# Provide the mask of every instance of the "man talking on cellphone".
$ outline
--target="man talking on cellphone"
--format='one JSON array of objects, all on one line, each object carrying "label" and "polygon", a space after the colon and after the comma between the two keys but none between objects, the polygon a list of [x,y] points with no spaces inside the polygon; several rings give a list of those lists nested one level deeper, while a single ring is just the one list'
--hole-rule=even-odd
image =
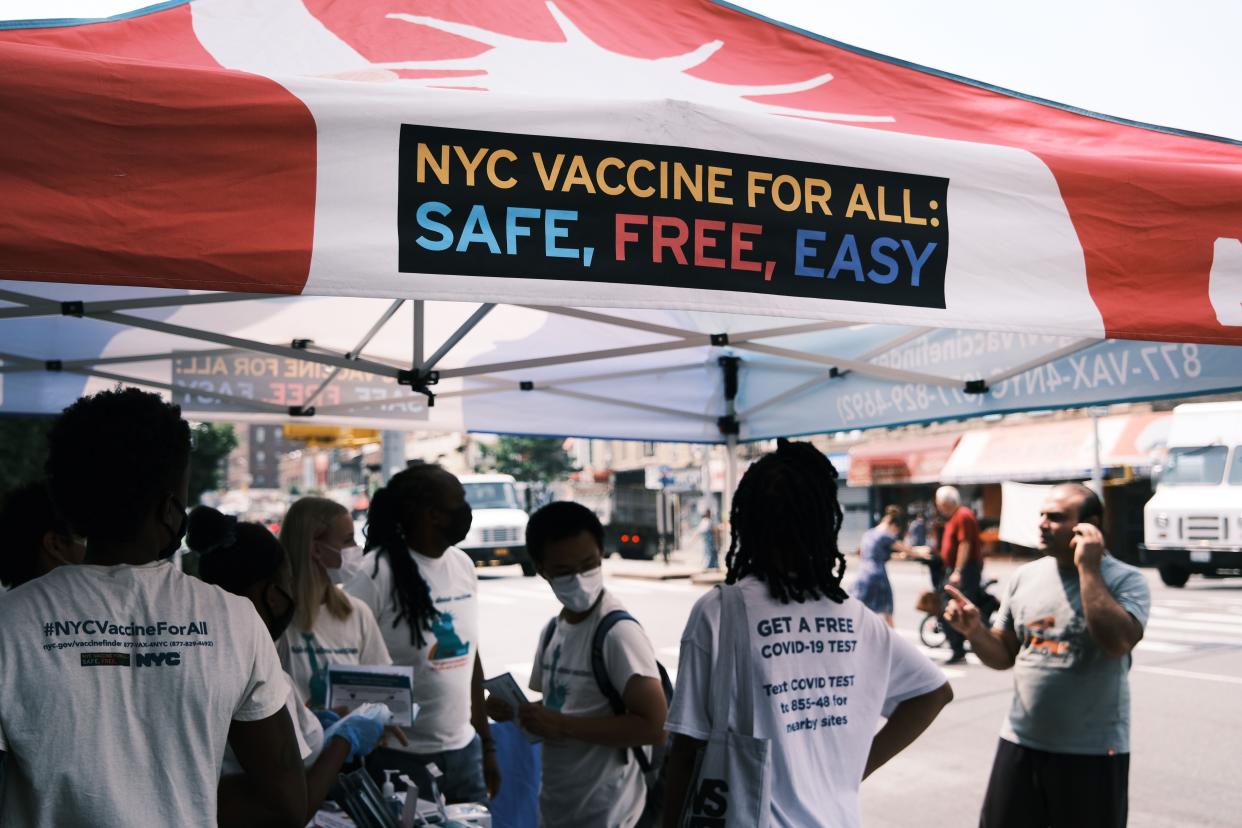
[{"label": "man talking on cellphone", "polygon": [[1045,556],[1016,570],[991,629],[983,625],[978,608],[953,586],[946,587],[950,597],[944,619],[968,639],[977,658],[995,670],[1014,669],[1014,698],[1001,734],[980,819],[980,828],[1041,828],[1071,826],[1119,828],[1127,824],[1130,717],[1129,671],[1132,650],[1142,638],[1150,609],[1150,591],[1141,572],[1108,554],[1100,527],[1104,511],[1097,494],[1082,484],[1065,484],[1054,487],[1041,508],[1040,547]]}]

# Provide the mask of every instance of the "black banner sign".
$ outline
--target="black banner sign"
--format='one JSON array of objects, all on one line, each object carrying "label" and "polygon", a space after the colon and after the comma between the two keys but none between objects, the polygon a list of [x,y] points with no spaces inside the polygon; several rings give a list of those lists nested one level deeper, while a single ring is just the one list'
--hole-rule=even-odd
[{"label": "black banner sign", "polygon": [[948,242],[947,179],[935,177],[676,147],[407,125],[401,126],[398,215],[401,272],[533,278],[723,290],[913,306],[943,308]]}]

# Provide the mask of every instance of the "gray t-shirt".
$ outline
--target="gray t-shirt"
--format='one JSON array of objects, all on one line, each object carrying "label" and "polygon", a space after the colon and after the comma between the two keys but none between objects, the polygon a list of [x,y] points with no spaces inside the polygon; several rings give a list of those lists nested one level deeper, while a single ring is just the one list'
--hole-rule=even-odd
[{"label": "gray t-shirt", "polygon": [[[1015,572],[994,623],[994,629],[1012,631],[1021,646],[1014,667],[1014,693],[1011,709],[1000,733],[1003,739],[1034,749],[1060,753],[1099,755],[1130,752],[1130,700],[1128,676],[1132,656],[1112,657],[1103,652],[1089,634],[1082,606],[1078,571],[1059,569],[1055,558],[1048,556],[1023,566]],[[1106,554],[1100,565],[1105,584],[1118,603],[1145,627],[1150,612],[1150,591],[1140,571]]]}]

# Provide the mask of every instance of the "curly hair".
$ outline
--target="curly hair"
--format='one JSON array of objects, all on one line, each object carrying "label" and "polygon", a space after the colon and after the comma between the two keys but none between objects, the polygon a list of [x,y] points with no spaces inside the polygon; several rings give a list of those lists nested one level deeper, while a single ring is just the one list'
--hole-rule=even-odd
[{"label": "curly hair", "polygon": [[159,505],[162,497],[177,491],[188,467],[191,442],[189,425],[181,417],[179,406],[166,402],[158,395],[130,387],[119,387],[81,398],[63,411],[48,435],[49,453],[45,468],[54,505],[78,534],[92,540],[121,542],[134,540],[146,519]]},{"label": "curly hair", "polygon": [[836,541],[844,518],[837,492],[838,473],[826,456],[809,444],[780,439],[776,451],[764,456],[749,467],[737,488],[731,510],[732,539],[726,558],[727,583],[732,584],[749,574],[766,583],[773,598],[782,603],[827,598],[839,604],[848,597],[841,584],[847,562]]},{"label": "curly hair", "polygon": [[392,626],[396,628],[403,620],[409,624],[411,643],[420,648],[424,646],[424,631],[430,632],[440,613],[435,607],[429,586],[421,575],[418,565],[410,553],[405,531],[416,524],[424,507],[436,504],[441,492],[443,476],[451,474],[436,464],[419,464],[397,473],[371,497],[365,529],[365,550],[378,549],[380,555],[386,556],[393,573],[393,591],[398,610]]}]

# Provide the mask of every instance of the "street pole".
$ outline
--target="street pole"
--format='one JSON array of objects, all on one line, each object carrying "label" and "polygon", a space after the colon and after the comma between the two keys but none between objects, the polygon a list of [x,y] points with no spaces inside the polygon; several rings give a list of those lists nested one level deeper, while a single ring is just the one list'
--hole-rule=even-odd
[{"label": "street pole", "polygon": [[386,484],[392,476],[406,467],[405,446],[405,433],[401,431],[383,430],[382,435],[382,464],[381,475],[382,483]]},{"label": "street pole", "polygon": [[1093,434],[1093,457],[1092,488],[1099,497],[1103,499],[1103,471],[1101,459],[1101,446],[1099,424],[1101,409],[1092,407],[1090,412]]}]

